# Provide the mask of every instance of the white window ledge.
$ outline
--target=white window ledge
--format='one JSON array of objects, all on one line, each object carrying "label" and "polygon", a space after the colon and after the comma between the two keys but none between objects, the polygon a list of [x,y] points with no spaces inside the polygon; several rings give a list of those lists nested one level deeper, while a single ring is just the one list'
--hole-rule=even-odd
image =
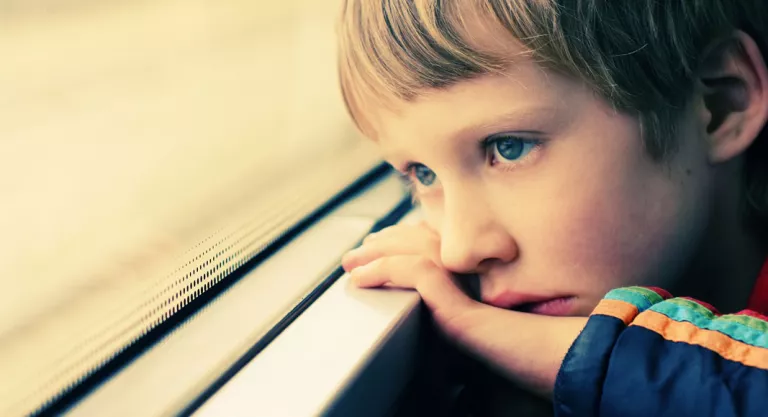
[{"label": "white window ledge", "polygon": [[416,351],[419,299],[417,293],[406,291],[361,290],[349,287],[346,275],[340,278],[259,353],[210,396],[204,395],[219,378],[228,371],[290,310],[294,307],[336,268],[343,253],[354,246],[376,222],[397,205],[404,196],[400,183],[392,175],[332,212],[246,275],[177,328],[68,410],[69,416],[137,416],[176,415],[297,417],[321,415],[374,416],[386,414],[410,378]]},{"label": "white window ledge", "polygon": [[417,338],[419,298],[416,293],[403,291],[362,290],[351,287],[345,275],[284,332],[195,413],[195,417],[236,416],[283,416],[290,417],[323,415],[336,416],[383,416],[391,413],[395,401],[409,381],[414,364]]}]

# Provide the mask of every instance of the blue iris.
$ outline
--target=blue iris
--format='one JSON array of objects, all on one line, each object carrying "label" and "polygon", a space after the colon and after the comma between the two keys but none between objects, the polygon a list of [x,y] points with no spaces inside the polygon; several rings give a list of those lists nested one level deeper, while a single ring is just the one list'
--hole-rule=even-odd
[{"label": "blue iris", "polygon": [[430,186],[435,182],[436,178],[436,174],[432,170],[422,164],[418,164],[413,167],[413,174],[420,183],[425,186]]},{"label": "blue iris", "polygon": [[529,154],[535,147],[537,143],[534,142],[513,137],[504,137],[493,140],[494,152],[503,159],[509,161],[515,161]]}]

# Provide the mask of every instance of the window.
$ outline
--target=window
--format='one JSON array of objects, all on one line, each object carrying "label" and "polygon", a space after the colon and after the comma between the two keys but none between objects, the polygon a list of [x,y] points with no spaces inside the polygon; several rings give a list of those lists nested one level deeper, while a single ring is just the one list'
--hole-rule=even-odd
[{"label": "window", "polygon": [[245,0],[62,1],[44,0],[0,0],[0,57],[0,188],[4,198],[0,210],[0,277],[4,289],[0,299],[0,415],[31,413],[70,387],[259,253],[263,248],[379,162],[371,146],[358,138],[344,111],[336,80],[333,24],[337,1],[256,2]]}]

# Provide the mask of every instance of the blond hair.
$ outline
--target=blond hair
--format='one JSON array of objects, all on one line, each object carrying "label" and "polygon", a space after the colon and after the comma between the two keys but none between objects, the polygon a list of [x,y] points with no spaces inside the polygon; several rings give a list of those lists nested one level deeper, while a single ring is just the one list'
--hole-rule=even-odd
[{"label": "blond hair", "polygon": [[[339,73],[343,95],[352,118],[363,132],[370,136],[375,135],[363,108],[373,105],[386,105],[394,99],[409,101],[430,89],[439,89],[480,75],[503,72],[517,57],[477,46],[468,24],[468,16],[479,16],[488,24],[505,29],[523,48],[524,54],[544,67],[583,80],[619,110],[638,117],[649,154],[660,159],[675,149],[675,122],[694,91],[696,71],[704,48],[715,39],[741,30],[751,35],[765,54],[768,20],[764,0],[365,0],[345,0],[339,27]],[[749,210],[763,225],[768,224],[768,163],[768,141],[765,128],[746,155],[745,177]]]}]

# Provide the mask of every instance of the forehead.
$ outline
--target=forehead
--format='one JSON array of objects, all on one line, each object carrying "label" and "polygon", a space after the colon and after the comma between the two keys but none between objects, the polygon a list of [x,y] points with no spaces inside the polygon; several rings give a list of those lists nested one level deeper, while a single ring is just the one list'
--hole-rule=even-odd
[{"label": "forehead", "polygon": [[419,2],[413,3],[408,0],[395,0],[392,10],[363,14],[369,18],[354,24],[353,18],[344,28],[341,45],[342,58],[340,67],[341,83],[345,101],[355,121],[364,133],[375,140],[382,136],[381,125],[377,126],[373,119],[384,113],[383,108],[394,114],[414,103],[421,103],[442,93],[459,91],[464,84],[476,84],[477,79],[488,79],[485,74],[510,75],[524,83],[521,68],[534,57],[533,51],[512,34],[512,30],[504,25],[488,2],[482,1],[450,2],[440,9],[440,17],[416,12],[424,5]]},{"label": "forehead", "polygon": [[475,136],[490,133],[502,123],[505,127],[532,130],[567,119],[569,114],[573,114],[579,103],[591,94],[588,88],[583,83],[545,69],[526,59],[510,67],[503,75],[485,75],[459,82],[449,87],[437,90],[427,90],[411,101],[400,101],[389,107],[373,110],[371,118],[377,141],[386,153],[396,153],[401,148],[428,139],[446,139],[468,135]]}]

